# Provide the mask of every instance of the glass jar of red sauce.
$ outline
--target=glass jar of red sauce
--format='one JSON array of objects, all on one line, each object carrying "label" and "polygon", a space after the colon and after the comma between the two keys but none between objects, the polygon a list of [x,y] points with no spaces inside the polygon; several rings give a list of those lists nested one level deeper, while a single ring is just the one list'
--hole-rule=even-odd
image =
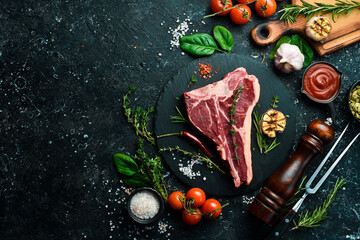
[{"label": "glass jar of red sauce", "polygon": [[319,62],[314,64],[307,68],[303,77],[303,82],[302,91],[307,95],[313,100],[322,103],[327,103],[332,101],[337,95],[340,89],[341,81],[341,73],[335,67],[328,63],[323,62]]}]

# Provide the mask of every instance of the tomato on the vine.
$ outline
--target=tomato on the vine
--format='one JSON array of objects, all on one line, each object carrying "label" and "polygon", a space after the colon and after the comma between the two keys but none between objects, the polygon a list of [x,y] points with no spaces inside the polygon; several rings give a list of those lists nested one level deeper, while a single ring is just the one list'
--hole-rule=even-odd
[{"label": "tomato on the vine", "polygon": [[206,195],[204,191],[202,189],[198,188],[191,188],[186,194],[186,201],[192,201],[194,202],[190,205],[193,207],[199,207],[204,203],[206,199]]},{"label": "tomato on the vine", "polygon": [[221,204],[215,199],[207,199],[203,205],[202,204],[201,210],[204,215],[205,218],[209,219],[213,219],[218,218],[222,211]]},{"label": "tomato on the vine", "polygon": [[200,221],[202,217],[200,209],[196,208],[192,208],[190,212],[185,209],[183,210],[182,215],[182,219],[186,224],[190,225],[194,225],[200,222]]},{"label": "tomato on the vine", "polygon": [[256,1],[254,0],[236,0],[241,4],[250,3]]},{"label": "tomato on the vine", "polygon": [[[243,6],[237,7],[231,10],[230,15],[231,20],[236,24],[243,24],[247,23],[250,19],[251,15],[251,11],[249,7],[245,5]],[[234,5],[237,6],[239,5]]]},{"label": "tomato on the vine", "polygon": [[274,0],[258,0],[255,4],[255,9],[258,14],[263,17],[268,17],[274,14],[276,10],[277,6],[276,1]]},{"label": "tomato on the vine", "polygon": [[175,210],[182,210],[184,208],[185,200],[185,196],[182,192],[178,191],[174,191],[176,192],[171,193],[168,199],[168,202],[171,208]]},{"label": "tomato on the vine", "polygon": [[[225,9],[232,7],[232,1],[230,0],[211,0],[211,1],[210,5],[211,9],[214,13],[222,11],[225,7]],[[231,11],[229,10],[222,12],[216,15],[219,16],[223,16],[229,13]]]}]

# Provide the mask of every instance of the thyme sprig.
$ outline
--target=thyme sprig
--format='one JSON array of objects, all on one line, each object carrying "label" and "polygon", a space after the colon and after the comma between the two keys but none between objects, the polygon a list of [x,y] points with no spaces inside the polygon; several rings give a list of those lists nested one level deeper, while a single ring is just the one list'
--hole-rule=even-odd
[{"label": "thyme sprig", "polygon": [[139,137],[138,142],[138,148],[134,157],[140,164],[140,172],[147,177],[147,178],[152,184],[153,188],[159,192],[166,201],[168,197],[168,195],[167,190],[165,184],[164,177],[162,173],[164,169],[161,158],[157,155],[153,158],[149,158],[144,150],[144,139]]},{"label": "thyme sprig", "polygon": [[192,85],[196,83],[197,82],[197,78],[193,76],[192,76],[188,85],[188,88]]},{"label": "thyme sprig", "polygon": [[306,228],[310,228],[320,226],[320,222],[327,218],[327,214],[329,207],[334,200],[337,192],[344,184],[346,184],[345,180],[342,178],[338,178],[336,182],[334,187],[328,195],[326,199],[321,206],[317,206],[311,214],[308,210],[304,213],[302,212],[297,223],[294,221],[295,226],[291,230]]},{"label": "thyme sprig", "polygon": [[303,0],[301,0],[302,5],[289,4],[284,6],[278,13],[284,12],[280,18],[280,19],[285,21],[288,25],[290,23],[294,23],[301,14],[309,19],[314,16],[323,15],[331,12],[333,22],[335,22],[335,16],[338,17],[343,14],[348,15],[355,9],[360,9],[360,2],[352,0],[336,0],[335,4],[317,3],[311,4]]},{"label": "thyme sprig", "polygon": [[253,120],[254,125],[256,129],[257,143],[261,154],[262,153],[267,153],[273,149],[281,143],[275,141],[278,139],[274,138],[270,138],[263,133],[261,129],[261,123],[262,115],[259,115],[255,109],[253,112],[254,119]]},{"label": "thyme sprig", "polygon": [[162,152],[168,151],[173,152],[179,152],[194,159],[197,159],[201,161],[206,163],[207,167],[211,169],[215,169],[222,173],[222,174],[226,174],[227,173],[223,170],[208,157],[204,155],[205,156],[196,154],[198,153],[190,152],[182,149],[181,150],[179,146],[174,146],[176,147],[168,147],[160,148],[159,151]]},{"label": "thyme sprig", "polygon": [[277,108],[278,107],[277,103],[279,102],[279,97],[276,95],[274,95],[272,101],[273,102],[269,105],[273,108]]},{"label": "thyme sprig", "polygon": [[151,107],[146,110],[142,109],[141,107],[137,107],[134,109],[129,108],[130,103],[129,100],[129,95],[133,93],[135,91],[135,87],[130,87],[130,88],[127,93],[123,96],[123,106],[128,122],[132,124],[135,129],[136,134],[141,136],[148,140],[151,144],[155,145],[155,140],[152,135],[152,133],[147,130],[149,119],[150,121],[149,114],[150,114],[154,111],[153,107]]},{"label": "thyme sprig", "polygon": [[237,101],[236,101],[239,97],[240,93],[243,91],[244,87],[242,86],[237,89],[232,97],[233,98],[232,103],[232,107],[231,105],[229,116],[230,114],[230,120],[229,122],[231,126],[230,132],[232,139],[233,146],[235,151],[235,159],[236,161],[239,157],[236,150],[238,147],[235,140],[235,134],[236,132],[233,126],[236,122],[234,118],[234,117],[236,113],[236,109]]},{"label": "thyme sprig", "polygon": [[170,122],[175,123],[188,123],[187,119],[185,118],[177,106],[175,106],[177,113],[176,115],[169,115],[169,117],[172,121]]}]

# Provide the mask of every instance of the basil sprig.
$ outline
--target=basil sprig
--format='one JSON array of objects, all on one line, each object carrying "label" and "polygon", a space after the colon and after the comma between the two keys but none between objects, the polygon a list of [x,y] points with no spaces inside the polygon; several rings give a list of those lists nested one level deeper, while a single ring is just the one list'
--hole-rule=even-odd
[{"label": "basil sprig", "polygon": [[130,157],[124,154],[123,154],[118,153],[113,155],[113,160],[117,170],[120,174],[124,175],[123,179],[124,183],[130,186],[137,187],[142,187],[149,186],[151,185],[148,179],[141,173],[139,168],[135,161]]},{"label": "basil sprig", "polygon": [[[225,27],[219,26],[214,26],[213,32],[215,39],[210,35],[206,33],[198,33],[180,38],[180,46],[182,50],[192,55],[199,56],[205,56],[212,55],[216,51],[224,52],[229,53],[233,47],[233,38],[231,34]],[[220,48],[218,47],[217,43],[219,44]]]},{"label": "basil sprig", "polygon": [[305,68],[309,65],[310,65],[313,59],[314,53],[310,46],[307,43],[300,35],[296,34],[295,34],[291,36],[284,36],[279,39],[272,51],[269,58],[273,60],[277,50],[280,46],[281,44],[285,43],[289,43],[289,44],[298,46],[301,52],[304,56],[304,59],[303,68]]}]

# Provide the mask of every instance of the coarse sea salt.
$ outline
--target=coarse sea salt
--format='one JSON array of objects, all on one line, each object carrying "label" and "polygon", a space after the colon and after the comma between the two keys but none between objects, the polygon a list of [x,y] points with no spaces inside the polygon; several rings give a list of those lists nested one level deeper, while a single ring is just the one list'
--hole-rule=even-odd
[{"label": "coarse sea salt", "polygon": [[133,214],[137,217],[141,219],[150,219],[154,217],[159,212],[160,206],[160,202],[155,193],[145,190],[137,193],[131,198],[130,203],[130,208]]}]

